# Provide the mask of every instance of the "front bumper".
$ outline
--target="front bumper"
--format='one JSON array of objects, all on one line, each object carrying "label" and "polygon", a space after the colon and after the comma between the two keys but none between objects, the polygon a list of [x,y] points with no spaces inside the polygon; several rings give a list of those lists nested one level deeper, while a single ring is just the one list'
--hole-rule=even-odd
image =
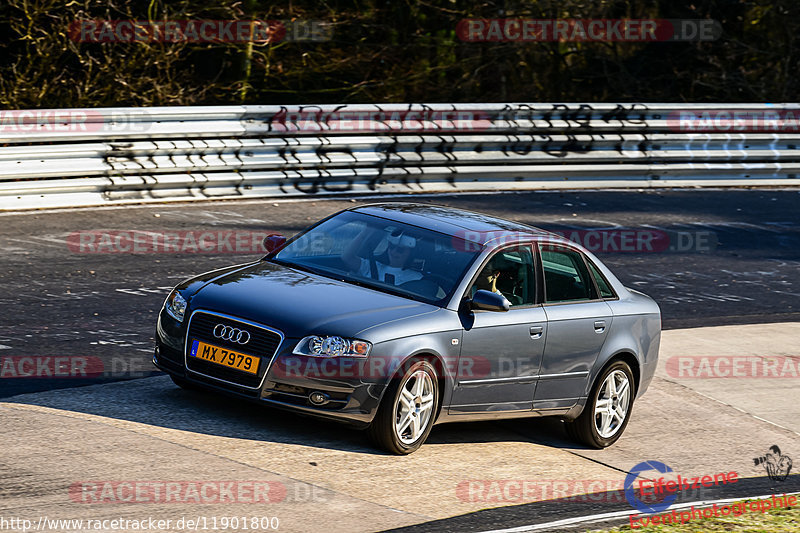
[{"label": "front bumper", "polygon": [[[200,335],[190,319],[179,323],[163,311],[159,314],[153,363],[162,371],[203,388],[248,400],[323,418],[336,420],[365,428],[375,416],[388,380],[368,378],[357,368],[367,360],[356,361],[351,364],[322,367],[320,358],[293,355],[292,351],[299,338],[281,338],[273,353],[260,352],[260,368],[266,369],[254,376],[216,364],[194,359],[190,361],[186,353],[187,328],[191,328],[191,337]],[[242,322],[252,328],[271,328],[245,321],[231,315],[214,313],[223,320]],[[325,402],[315,404],[310,400],[313,393],[320,393]],[[220,343],[212,339],[202,338],[208,341]]]}]

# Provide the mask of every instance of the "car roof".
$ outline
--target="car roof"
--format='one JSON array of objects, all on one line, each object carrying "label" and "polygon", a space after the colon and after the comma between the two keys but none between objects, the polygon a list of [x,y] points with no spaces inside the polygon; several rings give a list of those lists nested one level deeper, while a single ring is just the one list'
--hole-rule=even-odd
[{"label": "car roof", "polygon": [[503,235],[507,235],[511,232],[524,234],[532,236],[543,236],[559,238],[555,235],[539,228],[481,213],[432,204],[427,204],[400,202],[386,202],[354,207],[351,211],[373,215],[432,230],[483,245]]}]

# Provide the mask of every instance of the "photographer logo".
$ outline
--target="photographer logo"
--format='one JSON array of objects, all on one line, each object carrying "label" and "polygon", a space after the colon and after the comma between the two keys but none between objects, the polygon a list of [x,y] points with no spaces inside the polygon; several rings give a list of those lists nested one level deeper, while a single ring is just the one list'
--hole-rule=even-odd
[{"label": "photographer logo", "polygon": [[765,455],[753,459],[755,466],[763,465],[769,478],[774,481],[784,481],[788,476],[792,467],[792,461],[790,457],[781,453],[780,449],[777,445],[773,445]]}]

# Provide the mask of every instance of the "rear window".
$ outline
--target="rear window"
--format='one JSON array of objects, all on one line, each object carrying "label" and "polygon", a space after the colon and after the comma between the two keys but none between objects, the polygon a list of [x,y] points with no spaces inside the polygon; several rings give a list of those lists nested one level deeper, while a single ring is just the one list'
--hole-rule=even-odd
[{"label": "rear window", "polygon": [[594,264],[591,261],[587,260],[587,263],[600,293],[601,298],[615,298],[616,295],[610,285]]}]

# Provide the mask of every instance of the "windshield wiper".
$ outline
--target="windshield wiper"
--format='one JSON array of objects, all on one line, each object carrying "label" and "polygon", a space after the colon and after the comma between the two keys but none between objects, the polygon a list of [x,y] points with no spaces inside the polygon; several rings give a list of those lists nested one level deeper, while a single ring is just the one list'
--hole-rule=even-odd
[{"label": "windshield wiper", "polygon": [[328,272],[311,267],[304,264],[290,262],[273,258],[268,260],[280,265],[304,271],[325,277],[332,277],[330,273]]},{"label": "windshield wiper", "polygon": [[366,288],[413,300],[425,303],[430,303],[418,295],[400,290],[394,289],[389,286],[378,283],[371,283],[352,278],[341,279],[342,281]]}]

